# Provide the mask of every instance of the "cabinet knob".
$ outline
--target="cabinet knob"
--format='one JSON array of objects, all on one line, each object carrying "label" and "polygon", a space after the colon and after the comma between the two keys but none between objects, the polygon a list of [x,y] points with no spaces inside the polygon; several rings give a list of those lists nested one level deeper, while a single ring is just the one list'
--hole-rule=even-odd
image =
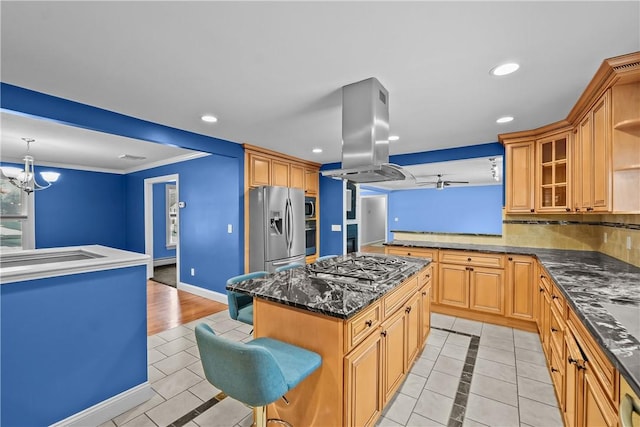
[{"label": "cabinet knob", "polygon": [[367,327],[371,327],[372,325],[372,320],[367,320],[365,323]]},{"label": "cabinet knob", "polygon": [[472,259],[470,256],[467,260],[467,261],[471,261]]},{"label": "cabinet knob", "polygon": [[557,329],[552,327],[551,330],[552,333],[559,331]]},{"label": "cabinet knob", "polygon": [[411,256],[411,252],[409,252],[408,251],[407,256]]},{"label": "cabinet knob", "polygon": [[554,372],[559,372],[559,370],[553,367],[551,367],[551,371]]},{"label": "cabinet knob", "polygon": [[545,279],[546,277],[544,275],[540,275],[541,280],[542,279]]},{"label": "cabinet knob", "polygon": [[422,296],[426,296],[427,294],[426,290],[425,292],[424,290],[422,293]]},{"label": "cabinet knob", "polygon": [[474,271],[474,268],[470,267],[469,269],[470,271]]},{"label": "cabinet knob", "polygon": [[387,336],[387,332],[386,331],[382,331],[381,334],[381,336],[385,337]]},{"label": "cabinet knob", "polygon": [[592,207],[588,207],[585,209],[589,212],[593,211],[595,209]]},{"label": "cabinet knob", "polygon": [[571,208],[567,208],[565,209],[567,212],[571,212]]},{"label": "cabinet knob", "polygon": [[577,212],[581,211],[580,210],[580,208],[576,207],[575,210]]},{"label": "cabinet knob", "polygon": [[409,306],[405,308],[405,312],[408,313],[410,313],[412,309],[412,308],[413,307]]},{"label": "cabinet knob", "polygon": [[569,356],[568,358],[568,362],[571,364],[577,364],[577,360],[572,358],[572,357]]},{"label": "cabinet knob", "polygon": [[552,297],[551,295],[552,299],[556,300],[554,299],[558,299],[558,296],[557,296],[553,294],[552,293]]},{"label": "cabinet knob", "polygon": [[509,261],[513,261],[513,258],[511,257],[508,258]]},{"label": "cabinet knob", "polygon": [[541,286],[539,289],[540,294],[541,293],[545,291],[544,290]]},{"label": "cabinet knob", "polygon": [[530,213],[531,211],[532,213],[536,211],[534,209],[530,209]]},{"label": "cabinet knob", "polygon": [[428,274],[427,273],[426,278],[430,278],[430,274]]}]

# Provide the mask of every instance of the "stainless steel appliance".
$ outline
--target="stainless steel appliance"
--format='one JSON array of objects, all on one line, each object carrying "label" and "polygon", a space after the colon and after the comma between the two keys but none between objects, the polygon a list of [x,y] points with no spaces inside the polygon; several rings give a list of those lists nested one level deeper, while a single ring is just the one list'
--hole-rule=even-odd
[{"label": "stainless steel appliance", "polygon": [[315,218],[316,214],[316,198],[314,197],[305,197],[305,203],[304,208],[305,214],[305,218],[309,219],[310,218]]},{"label": "stainless steel appliance", "polygon": [[249,261],[250,271],[258,271],[262,270],[274,272],[276,267],[294,262],[305,263],[305,235],[304,194],[303,190],[285,187],[263,186],[249,190],[249,220],[250,224]]},{"label": "stainless steel appliance", "polygon": [[317,249],[316,248],[316,219],[310,220],[305,220],[305,255],[310,256],[316,254]]},{"label": "stainless steel appliance", "polygon": [[319,278],[358,284],[363,285],[374,285],[397,275],[401,274],[407,269],[412,267],[405,261],[398,258],[363,255],[358,255],[351,257],[338,257],[308,265],[307,269],[310,273]]}]

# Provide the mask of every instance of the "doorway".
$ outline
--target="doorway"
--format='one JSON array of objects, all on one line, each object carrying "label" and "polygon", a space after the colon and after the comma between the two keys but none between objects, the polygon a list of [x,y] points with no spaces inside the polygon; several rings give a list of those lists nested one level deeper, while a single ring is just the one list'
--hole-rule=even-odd
[{"label": "doorway", "polygon": [[383,245],[387,240],[388,229],[387,214],[387,195],[368,195],[362,194],[360,200],[360,208],[361,216],[360,220],[361,228],[360,232],[361,242],[361,246],[374,247],[379,247],[383,253],[384,249]]},{"label": "doorway", "polygon": [[176,288],[180,282],[180,253],[179,210],[178,206],[179,194],[179,174],[168,175],[144,179],[145,254],[150,256],[147,266],[147,279],[152,278],[156,281]]}]

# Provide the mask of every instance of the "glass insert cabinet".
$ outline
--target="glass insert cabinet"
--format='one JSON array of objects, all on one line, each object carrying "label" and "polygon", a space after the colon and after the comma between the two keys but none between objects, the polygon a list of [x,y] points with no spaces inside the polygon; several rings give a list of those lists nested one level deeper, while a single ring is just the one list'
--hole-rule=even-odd
[{"label": "glass insert cabinet", "polygon": [[544,211],[553,212],[568,211],[570,199],[568,182],[569,172],[569,161],[570,155],[569,133],[564,133],[537,140],[538,165],[537,176],[537,211]]}]

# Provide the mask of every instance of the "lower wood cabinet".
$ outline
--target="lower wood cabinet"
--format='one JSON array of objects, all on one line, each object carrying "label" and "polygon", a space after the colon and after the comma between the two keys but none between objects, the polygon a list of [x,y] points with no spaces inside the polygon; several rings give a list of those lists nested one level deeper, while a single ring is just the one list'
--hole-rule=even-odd
[{"label": "lower wood cabinet", "polygon": [[439,275],[439,299],[438,303],[457,307],[470,308],[477,311],[487,312],[500,315],[504,314],[504,273],[503,269],[497,269],[450,264],[441,264]]},{"label": "lower wood cabinet", "polygon": [[506,270],[506,293],[505,297],[506,307],[506,316],[526,320],[534,320],[534,307],[536,288],[534,285],[536,265],[536,261],[533,257],[527,256],[509,255]]},{"label": "lower wood cabinet", "polygon": [[438,303],[446,305],[467,308],[469,307],[469,280],[468,271],[466,266],[449,264],[439,264],[439,282]]},{"label": "lower wood cabinet", "polygon": [[422,325],[421,348],[426,341],[430,332],[431,300],[432,281],[430,280],[421,288],[420,293],[420,307],[421,319],[420,324]]},{"label": "lower wood cabinet", "polygon": [[406,373],[406,368],[407,350],[405,345],[407,332],[407,319],[403,310],[399,310],[382,324],[381,333],[382,337],[383,363],[382,362],[383,370],[382,381],[383,387],[383,403],[387,403],[391,399],[403,380]]},{"label": "lower wood cabinet", "polygon": [[344,360],[345,384],[345,418],[347,425],[356,426],[364,426],[373,425],[380,415],[383,407],[382,373],[383,369],[382,362],[383,358],[382,337],[381,333],[372,333],[359,347],[346,356]]},{"label": "lower wood cabinet", "polygon": [[602,426],[613,427],[617,426],[617,412],[607,398],[593,371],[587,362],[584,371],[582,385],[582,396],[578,395],[578,398],[582,405],[581,415],[582,419],[579,426],[589,427],[594,426]]}]

